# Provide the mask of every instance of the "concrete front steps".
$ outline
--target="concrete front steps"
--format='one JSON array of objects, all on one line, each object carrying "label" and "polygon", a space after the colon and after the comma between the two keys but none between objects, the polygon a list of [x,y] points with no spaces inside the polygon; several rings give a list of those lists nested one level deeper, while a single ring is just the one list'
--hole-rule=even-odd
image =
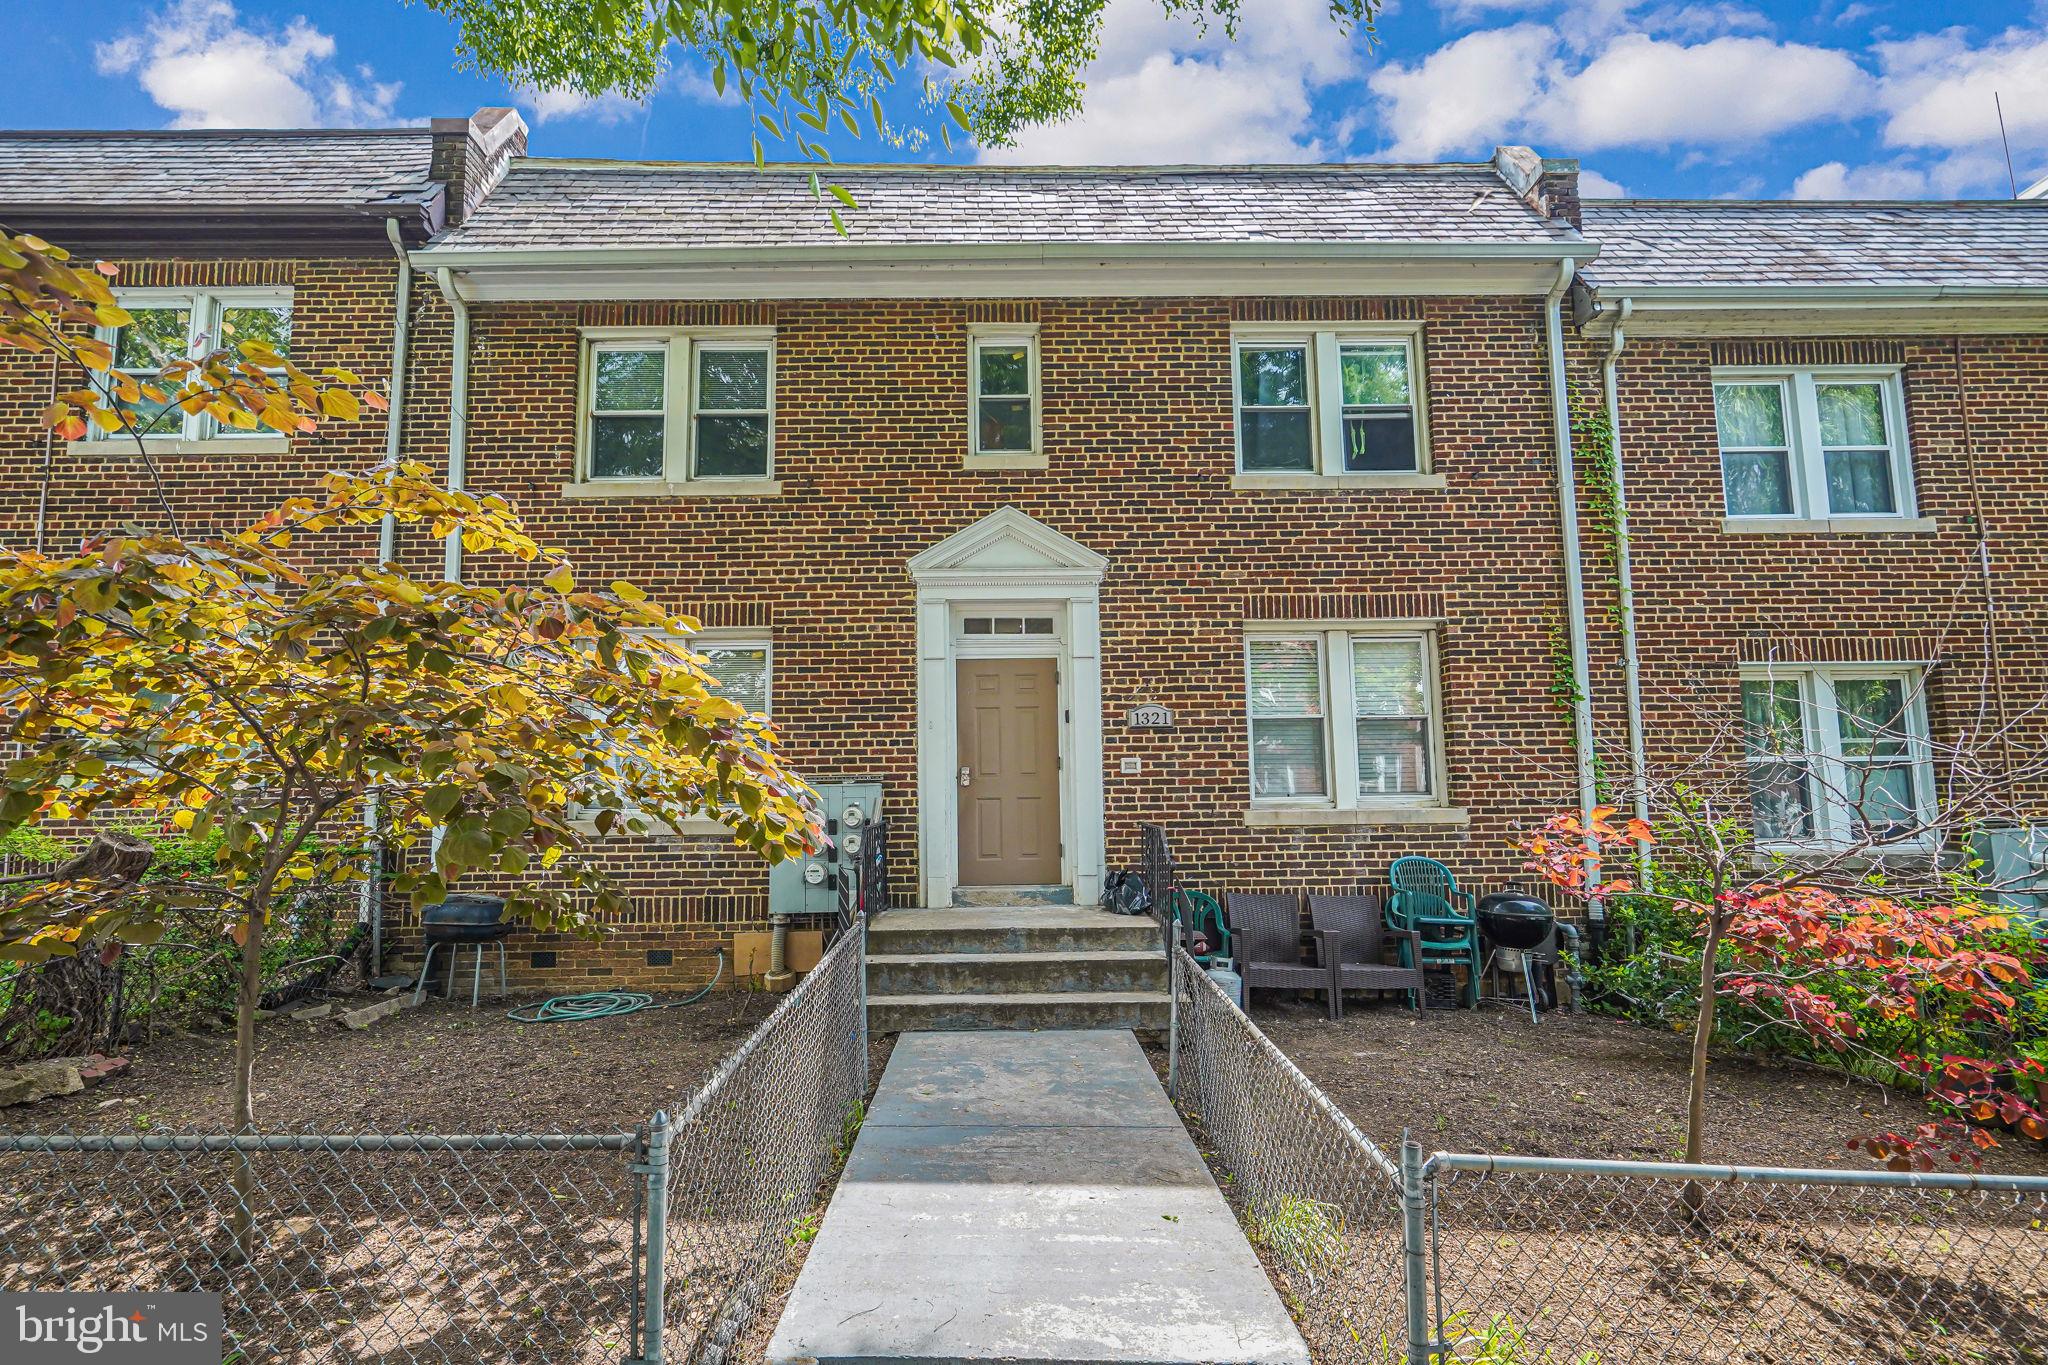
[{"label": "concrete front steps", "polygon": [[1155,921],[1066,906],[1021,906],[890,911],[875,918],[869,932],[869,1024],[873,1031],[1021,1029],[1164,1029],[1168,1018],[1167,967]]}]

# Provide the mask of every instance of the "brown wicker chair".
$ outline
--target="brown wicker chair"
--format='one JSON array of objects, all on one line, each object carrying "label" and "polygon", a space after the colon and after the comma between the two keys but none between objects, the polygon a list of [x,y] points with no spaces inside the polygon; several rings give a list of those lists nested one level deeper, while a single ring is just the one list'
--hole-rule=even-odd
[{"label": "brown wicker chair", "polygon": [[[1307,896],[1312,927],[1321,960],[1328,964],[1333,977],[1334,1018],[1343,1016],[1343,989],[1402,990],[1408,993],[1410,1003],[1418,1012],[1422,1009],[1424,988],[1419,932],[1386,929],[1379,897],[1365,894],[1311,895]],[[1409,967],[1386,962],[1387,952],[1396,937],[1413,940]]]},{"label": "brown wicker chair", "polygon": [[1239,971],[1248,994],[1254,988],[1302,989],[1321,992],[1327,997],[1329,1018],[1339,1017],[1333,974],[1327,964],[1303,962],[1299,893],[1229,893],[1226,897],[1228,922]]}]

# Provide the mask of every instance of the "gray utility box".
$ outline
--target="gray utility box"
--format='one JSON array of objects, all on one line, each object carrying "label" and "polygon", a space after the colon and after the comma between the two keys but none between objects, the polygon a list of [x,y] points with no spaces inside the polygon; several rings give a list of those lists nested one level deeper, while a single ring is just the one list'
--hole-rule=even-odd
[{"label": "gray utility box", "polygon": [[815,783],[825,815],[829,845],[818,853],[772,865],[770,870],[769,905],[770,916],[819,916],[835,914],[839,908],[842,886],[857,875],[858,853],[870,825],[880,814],[882,787],[878,780]]}]

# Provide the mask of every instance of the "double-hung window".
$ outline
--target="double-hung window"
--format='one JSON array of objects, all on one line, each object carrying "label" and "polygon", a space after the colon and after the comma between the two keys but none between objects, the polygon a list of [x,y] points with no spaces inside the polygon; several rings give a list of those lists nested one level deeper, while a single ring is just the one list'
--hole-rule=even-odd
[{"label": "double-hung window", "polygon": [[1410,331],[1387,335],[1340,332],[1273,332],[1262,329],[1240,331],[1233,342],[1238,469],[1243,475],[1410,475],[1427,472],[1428,454],[1419,369],[1419,332]]},{"label": "double-hung window", "polygon": [[764,333],[640,331],[591,333],[586,344],[580,482],[622,489],[700,484],[708,491],[771,478],[773,467],[774,356],[772,338]]},{"label": "double-hung window", "polygon": [[1905,432],[1903,391],[1896,371],[1830,370],[1721,370],[1714,375],[1714,395],[1726,514],[1729,518],[1799,520],[1898,518],[1912,515],[1911,467]]},{"label": "double-hung window", "polygon": [[1296,630],[1276,626],[1255,630],[1246,637],[1246,657],[1251,791],[1254,804],[1293,804],[1348,809],[1442,804],[1441,735],[1433,638],[1429,632],[1360,627]]},{"label": "double-hung window", "polygon": [[1742,682],[1744,744],[1754,833],[1761,842],[1796,844],[1919,843],[1934,790],[1920,670],[1852,665],[1773,667],[1747,671]]},{"label": "double-hung window", "polygon": [[[117,297],[132,321],[100,333],[114,348],[114,369],[166,392],[166,402],[144,399],[129,406],[137,432],[148,438],[193,441],[241,439],[253,435],[278,436],[268,428],[238,426],[206,415],[185,413],[167,399],[186,381],[158,382],[158,372],[171,362],[222,350],[239,352],[241,342],[262,340],[281,356],[290,355],[292,302],[288,291],[231,289],[204,291],[124,291]],[[132,440],[131,432],[98,432],[96,439]]]},{"label": "double-hung window", "polygon": [[969,332],[970,456],[1031,457],[1041,452],[1038,337],[1034,328],[1006,326],[999,328],[975,328]]}]

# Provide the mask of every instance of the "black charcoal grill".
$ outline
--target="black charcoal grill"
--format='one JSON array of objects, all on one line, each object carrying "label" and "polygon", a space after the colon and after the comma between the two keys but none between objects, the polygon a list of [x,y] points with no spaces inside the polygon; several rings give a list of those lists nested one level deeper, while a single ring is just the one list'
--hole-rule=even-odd
[{"label": "black charcoal grill", "polygon": [[457,952],[462,945],[474,946],[472,1006],[479,1004],[481,967],[486,944],[497,946],[501,997],[507,994],[505,940],[515,927],[504,919],[505,898],[485,895],[459,894],[422,909],[422,929],[427,951],[414,993],[415,1003],[423,997],[436,949],[447,947],[447,996],[453,998]]},{"label": "black charcoal grill", "polygon": [[[1488,945],[1487,966],[1522,975],[1532,1020],[1538,1019],[1539,1002],[1555,1002],[1554,938],[1557,922],[1553,909],[1521,889],[1511,888],[1481,898],[1476,907],[1476,916],[1484,942]],[[1550,976],[1550,994],[1545,997],[1539,974]]]}]

